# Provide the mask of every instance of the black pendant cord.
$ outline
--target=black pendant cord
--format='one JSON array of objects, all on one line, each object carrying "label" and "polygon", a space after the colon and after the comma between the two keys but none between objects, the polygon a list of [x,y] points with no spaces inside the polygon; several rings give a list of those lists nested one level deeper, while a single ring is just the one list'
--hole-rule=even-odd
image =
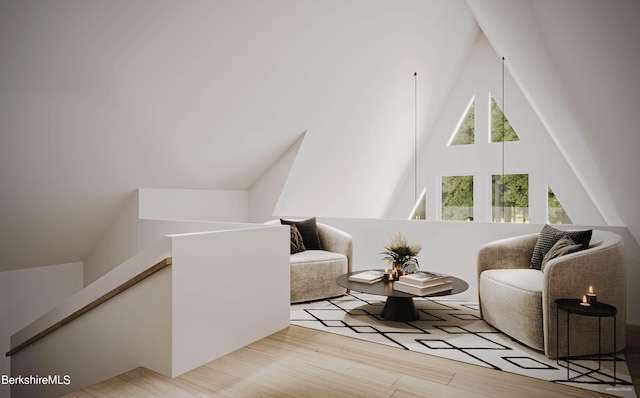
[{"label": "black pendant cord", "polygon": [[418,179],[417,174],[417,118],[417,72],[414,72],[414,198],[415,198],[414,202],[417,202],[418,198],[417,187],[417,183]]},{"label": "black pendant cord", "polygon": [[505,118],[506,120],[505,111],[505,59],[506,58],[502,57],[502,209],[503,217],[506,217],[505,210],[505,134]]}]

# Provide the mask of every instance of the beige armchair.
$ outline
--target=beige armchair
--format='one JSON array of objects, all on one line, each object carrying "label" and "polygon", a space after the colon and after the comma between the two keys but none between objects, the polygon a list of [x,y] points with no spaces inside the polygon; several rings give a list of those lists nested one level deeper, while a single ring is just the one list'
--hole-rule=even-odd
[{"label": "beige armchair", "polygon": [[[291,254],[290,259],[291,266],[290,275],[290,303],[295,303],[322,299],[344,295],[347,290],[338,285],[335,281],[338,276],[351,271],[352,265],[352,238],[349,234],[334,227],[321,223],[316,223],[317,229],[317,234],[321,249],[308,249],[297,253]],[[266,223],[271,225],[280,224],[280,220],[273,220]]]},{"label": "beige armchair", "polygon": [[[560,310],[560,326],[558,339],[556,335],[558,322],[555,300],[561,298],[583,298],[589,286],[593,286],[597,294],[597,300],[615,306],[617,310],[616,326],[617,332],[616,352],[625,348],[625,252],[623,240],[619,235],[606,231],[594,230],[589,247],[584,250],[558,257],[549,261],[542,271],[530,268],[530,262],[539,234],[521,236],[488,243],[479,250],[477,267],[480,310],[485,321],[516,340],[537,350],[544,351],[548,357],[555,357],[558,343],[560,356],[566,355],[566,313]],[[572,331],[570,344],[572,356],[598,354],[598,318],[572,315],[570,327]],[[613,352],[613,319],[602,318],[602,352]]]}]

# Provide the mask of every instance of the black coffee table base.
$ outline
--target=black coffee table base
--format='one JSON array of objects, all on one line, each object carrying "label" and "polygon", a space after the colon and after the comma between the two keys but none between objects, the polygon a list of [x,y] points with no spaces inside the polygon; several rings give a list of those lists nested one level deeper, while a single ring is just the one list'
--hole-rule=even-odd
[{"label": "black coffee table base", "polygon": [[381,313],[382,318],[386,320],[394,321],[407,322],[419,320],[419,315],[412,297],[395,297],[391,296],[386,299],[384,307]]}]

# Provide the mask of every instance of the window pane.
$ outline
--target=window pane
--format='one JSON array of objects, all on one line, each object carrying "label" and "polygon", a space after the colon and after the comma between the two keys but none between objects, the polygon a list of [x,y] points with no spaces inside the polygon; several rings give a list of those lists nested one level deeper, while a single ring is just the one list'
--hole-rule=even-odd
[{"label": "window pane", "polygon": [[414,208],[411,215],[410,214],[410,219],[422,220],[426,220],[426,188],[422,193],[420,197],[414,206]]},{"label": "window pane", "polygon": [[492,222],[515,222],[528,223],[529,219],[528,212],[529,208],[528,197],[528,174],[510,174],[506,175],[492,175],[492,201],[493,205],[492,218]]},{"label": "window pane", "polygon": [[548,188],[548,224],[572,224],[571,220],[561,204],[553,192],[550,186]]},{"label": "window pane", "polygon": [[465,114],[459,123],[459,126],[452,140],[451,141],[450,145],[463,145],[474,144],[474,135],[475,125],[474,118],[475,120],[474,105],[475,101],[472,100]]},{"label": "window pane", "polygon": [[473,190],[474,176],[444,176],[442,179],[442,220],[473,221]]},{"label": "window pane", "polygon": [[504,133],[504,141],[519,141],[519,138],[504,115],[502,111],[498,105],[493,97],[491,97],[491,142],[503,142],[503,131]]}]

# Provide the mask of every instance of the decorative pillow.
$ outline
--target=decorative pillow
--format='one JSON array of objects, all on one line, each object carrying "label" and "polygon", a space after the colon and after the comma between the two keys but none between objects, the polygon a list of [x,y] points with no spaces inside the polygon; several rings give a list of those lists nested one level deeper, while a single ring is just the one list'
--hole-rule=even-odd
[{"label": "decorative pillow", "polygon": [[549,251],[563,236],[567,235],[577,244],[582,245],[581,249],[587,249],[592,235],[592,230],[584,230],[564,231],[554,228],[549,225],[545,225],[542,229],[540,233],[534,249],[532,258],[530,264],[530,268],[537,269],[541,269],[543,259]]},{"label": "decorative pillow", "polygon": [[302,237],[299,231],[295,225],[290,225],[290,254],[298,253],[306,250]]},{"label": "decorative pillow", "polygon": [[541,267],[541,271],[544,271],[547,262],[553,259],[561,256],[567,254],[579,251],[583,249],[583,245],[575,243],[569,236],[565,234],[561,239],[556,242],[545,256],[542,261]]},{"label": "decorative pillow", "polygon": [[317,231],[316,218],[314,217],[309,219],[301,221],[294,221],[281,219],[281,224],[286,225],[295,225],[297,228],[302,238],[304,245],[306,249],[314,249],[318,250],[322,248],[320,245]]}]

